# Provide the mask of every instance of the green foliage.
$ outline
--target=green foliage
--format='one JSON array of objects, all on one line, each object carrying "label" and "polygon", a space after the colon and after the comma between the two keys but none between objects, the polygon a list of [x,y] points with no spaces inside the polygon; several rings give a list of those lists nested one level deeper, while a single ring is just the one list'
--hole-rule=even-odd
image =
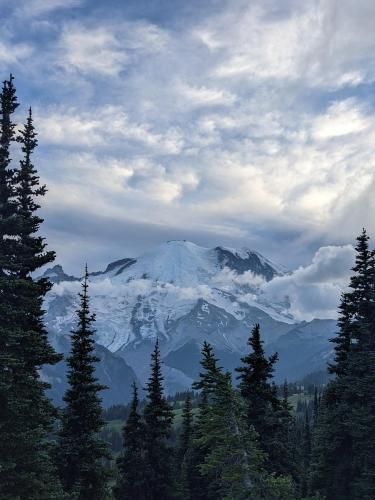
[{"label": "green foliage", "polygon": [[186,476],[185,481],[188,485],[189,493],[188,498],[200,500],[214,498],[210,489],[210,479],[207,475],[203,475],[201,469],[201,464],[203,464],[211,451],[209,443],[205,438],[205,427],[206,423],[210,417],[210,405],[213,399],[214,391],[219,379],[222,375],[222,370],[217,364],[217,360],[214,355],[213,348],[208,342],[204,341],[201,353],[202,357],[200,363],[202,368],[199,375],[199,380],[193,383],[193,389],[200,391],[200,394],[197,417],[195,422],[194,437],[192,445],[186,458]]},{"label": "green foliage", "polygon": [[182,416],[182,428],[180,438],[179,454],[183,458],[187,451],[191,446],[193,435],[193,416],[192,411],[191,398],[189,393],[186,398]]},{"label": "green foliage", "polygon": [[194,433],[194,426],[191,399],[190,394],[187,394],[183,408],[181,429],[180,433],[179,444],[177,452],[177,472],[179,476],[179,481],[177,481],[178,487],[180,491],[180,497],[184,499],[189,499],[192,486],[190,483],[194,473],[192,466],[191,455]]},{"label": "green foliage", "polygon": [[329,499],[341,499],[348,498],[369,500],[375,498],[375,436],[373,431],[375,422],[375,290],[374,253],[369,250],[367,232],[363,230],[362,234],[357,238],[356,254],[356,262],[353,269],[354,273],[350,281],[350,291],[343,296],[340,308],[339,334],[335,340],[335,360],[330,368],[337,378],[329,384],[323,396],[314,436],[313,457],[311,471],[311,491],[324,495]]},{"label": "green foliage", "polygon": [[[39,371],[44,364],[54,364],[60,359],[49,343],[43,323],[43,298],[51,286],[46,279],[33,280],[32,273],[54,259],[54,252],[46,252],[43,238],[37,234],[43,220],[35,214],[39,207],[35,200],[45,194],[45,187],[39,185],[39,178],[32,162],[32,155],[37,145],[36,135],[30,110],[26,124],[17,138],[15,134],[15,125],[12,121],[12,115],[18,105],[12,75],[9,80],[4,82],[0,97],[1,106],[0,163],[0,379],[0,497],[6,499],[24,498],[33,499],[63,498],[49,454],[50,445],[47,437],[52,428],[54,410],[45,394],[45,389],[50,386],[40,380]],[[10,146],[16,140],[20,143],[23,155],[19,169],[11,168]]]},{"label": "green foliage", "polygon": [[246,497],[255,500],[290,500],[298,498],[295,488],[295,484],[291,477],[277,476],[274,474],[264,474],[258,481],[250,497]]},{"label": "green foliage", "polygon": [[[229,373],[224,373],[218,365],[211,346],[205,341],[202,352],[200,379],[194,384],[194,388],[202,390],[198,414],[195,423],[195,438],[189,455],[190,463],[190,494],[181,498],[224,499],[293,498],[295,493],[292,479],[268,474],[263,468],[265,456],[258,446],[258,435],[253,425],[249,424],[247,402],[242,398],[240,393],[232,387],[231,377]],[[286,401],[278,406],[278,419],[290,423],[291,419],[286,394]],[[273,386],[272,391],[277,391]]]},{"label": "green foliage", "polygon": [[151,356],[151,373],[147,385],[147,403],[144,409],[145,433],[145,442],[147,469],[146,468],[148,498],[155,499],[168,499],[171,495],[172,478],[171,475],[172,465],[171,448],[168,442],[170,436],[173,417],[173,413],[163,394],[163,377],[161,371],[160,349],[157,341],[153,352]]},{"label": "green foliage", "polygon": [[115,498],[119,500],[130,498],[136,500],[142,500],[147,498],[147,481],[145,472],[147,469],[145,451],[145,441],[144,437],[145,428],[141,416],[138,412],[139,402],[137,388],[134,382],[133,387],[133,397],[130,412],[126,423],[123,430],[123,437],[124,447],[122,453],[117,461],[118,470],[119,472],[116,486],[114,490]]},{"label": "green foliage", "polygon": [[262,456],[257,448],[256,441],[257,437],[253,429],[248,427],[246,423],[244,408],[236,393],[232,387],[230,374],[219,374],[212,396],[212,402],[203,423],[201,442],[209,451],[200,467],[201,473],[209,479],[209,487],[210,497],[226,499],[237,498],[247,498],[253,487],[255,477],[259,472]]},{"label": "green foliage", "polygon": [[267,358],[265,355],[260,334],[260,327],[258,323],[253,329],[248,344],[252,351],[241,359],[243,365],[236,369],[239,375],[241,395],[246,403],[248,424],[254,427],[259,436],[260,449],[265,453],[266,460],[265,464],[267,471],[282,474],[291,474],[293,467],[291,460],[291,452],[289,444],[289,422],[288,415],[277,396],[277,389],[271,382],[274,370],[274,365],[277,360],[277,353]]},{"label": "green foliage", "polygon": [[107,474],[104,464],[104,460],[108,455],[106,444],[100,439],[99,434],[104,424],[99,393],[104,387],[99,384],[94,375],[95,368],[94,363],[100,360],[93,354],[94,348],[94,332],[91,326],[95,319],[94,315],[90,314],[88,291],[88,274],[87,267],[80,295],[80,307],[77,312],[78,318],[77,328],[72,332],[72,342],[71,353],[67,360],[68,364],[68,378],[69,386],[64,397],[66,405],[62,413],[62,425],[60,430],[56,455],[60,478],[65,491],[75,498],[82,500],[101,500],[107,498],[108,494],[107,485]]}]

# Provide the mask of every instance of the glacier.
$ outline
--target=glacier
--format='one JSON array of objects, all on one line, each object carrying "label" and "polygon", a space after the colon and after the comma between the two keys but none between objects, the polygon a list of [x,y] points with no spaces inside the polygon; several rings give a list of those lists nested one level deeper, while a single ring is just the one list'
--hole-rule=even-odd
[{"label": "glacier", "polygon": [[[204,340],[210,341],[226,369],[234,370],[245,350],[250,330],[256,322],[260,323],[266,350],[272,349],[280,351],[280,360],[276,373],[277,380],[298,378],[315,370],[323,369],[327,359],[331,356],[332,348],[328,340],[335,332],[335,322],[331,320],[317,320],[309,323],[297,321],[290,313],[287,296],[280,302],[269,301],[264,285],[276,277],[289,273],[284,267],[274,263],[257,252],[247,248],[236,249],[227,247],[206,248],[187,241],[167,241],[136,258],[126,258],[110,263],[104,271],[90,272],[90,297],[92,310],[96,315],[96,343],[107,352],[106,359],[112,356],[123,361],[130,370],[129,374],[144,384],[148,374],[149,356],[157,337],[160,341],[167,391],[170,393],[188,388],[199,369],[199,348]],[[47,327],[52,342],[57,348],[67,341],[70,330],[74,327],[78,293],[80,289],[80,277],[68,276],[58,264],[44,273],[54,284],[45,301]],[[112,380],[114,387],[122,381]]]}]

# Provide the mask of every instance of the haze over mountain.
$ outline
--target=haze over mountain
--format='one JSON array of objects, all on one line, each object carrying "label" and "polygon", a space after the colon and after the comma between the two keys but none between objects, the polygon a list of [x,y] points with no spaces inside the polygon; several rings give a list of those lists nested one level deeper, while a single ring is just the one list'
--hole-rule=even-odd
[{"label": "haze over mountain", "polygon": [[[272,262],[257,252],[246,248],[236,249],[225,247],[205,248],[186,241],[170,241],[160,245],[137,258],[126,258],[109,264],[104,271],[90,273],[90,293],[92,309],[96,314],[96,340],[102,361],[97,375],[110,387],[105,402],[109,404],[126,400],[129,394],[129,385],[135,377],[144,384],[149,371],[149,356],[157,337],[160,341],[167,389],[170,393],[188,388],[198,373],[200,345],[207,339],[213,346],[224,367],[231,370],[237,366],[244,351],[251,327],[256,323],[260,323],[267,352],[279,351],[280,357],[276,372],[276,380],[297,380],[314,371],[324,370],[333,348],[329,342],[336,328],[334,319],[314,319],[310,321],[302,321],[294,315],[291,301],[286,292],[277,299],[275,293],[282,283],[289,284],[295,274]],[[74,324],[80,278],[65,274],[61,266],[57,265],[44,273],[55,283],[46,300],[46,320],[51,339],[57,349],[67,352],[69,347],[68,335]],[[63,379],[62,365],[49,369],[48,376]],[[347,247],[339,247],[334,255],[351,255]],[[54,398],[59,399],[58,389]]]}]

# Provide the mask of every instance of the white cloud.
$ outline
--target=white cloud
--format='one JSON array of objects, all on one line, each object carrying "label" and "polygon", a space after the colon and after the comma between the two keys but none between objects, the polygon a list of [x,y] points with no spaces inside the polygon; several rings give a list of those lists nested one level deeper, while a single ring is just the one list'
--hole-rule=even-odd
[{"label": "white cloud", "polygon": [[105,146],[124,145],[124,140],[139,143],[156,153],[174,155],[179,153],[183,146],[183,140],[181,132],[177,127],[172,127],[161,133],[154,130],[152,125],[148,123],[131,123],[122,106],[107,106],[83,112],[76,108],[67,109],[62,107],[56,107],[48,109],[37,109],[35,114],[38,122],[39,133],[42,141],[47,144],[53,144],[66,147],[78,146],[82,149],[86,147]]},{"label": "white cloud", "polygon": [[20,64],[22,61],[31,56],[33,49],[30,45],[23,43],[18,43],[14,44],[4,40],[0,40],[0,64],[3,65],[16,64]]},{"label": "white cloud", "polygon": [[106,77],[115,77],[119,75],[140,57],[157,53],[164,50],[168,43],[168,35],[158,27],[152,24],[139,22],[135,23],[123,22],[108,24],[97,24],[93,26],[87,26],[82,23],[77,22],[65,24],[58,45],[60,53],[58,64],[62,65],[67,71],[77,71],[84,75],[90,76],[100,75]]},{"label": "white cloud", "polygon": [[[131,279],[127,283],[123,283],[107,278],[97,280],[94,278],[90,278],[90,296],[94,302],[99,300],[104,296],[108,302],[109,297],[115,300],[124,300],[132,302],[136,301],[138,296],[148,297],[156,293],[168,298],[169,303],[175,303],[183,301],[193,303],[202,298],[208,300],[212,299],[212,290],[206,285],[198,285],[194,287],[183,287],[168,283],[155,283],[148,279]],[[70,295],[77,301],[77,295],[81,289],[81,284],[78,280],[71,282],[61,282],[53,286],[53,294],[59,296]]]},{"label": "white cloud", "polygon": [[128,57],[120,42],[113,33],[113,32],[104,27],[100,27],[93,29],[87,29],[80,25],[70,26],[65,27],[61,37],[60,44],[62,54],[61,63],[67,70],[78,70],[84,74],[96,73],[105,76],[116,76],[125,68],[128,61]]},{"label": "white cloud", "polygon": [[275,2],[265,3],[261,1],[249,3],[240,2],[232,8],[220,13],[194,31],[195,36],[212,51],[220,49],[223,54],[222,60],[218,62],[214,70],[214,75],[223,78],[248,78],[265,80],[272,79],[291,81],[303,81],[304,85],[314,87],[337,88],[344,86],[354,86],[365,81],[373,80],[375,76],[375,66],[363,64],[363,55],[369,56],[374,49],[375,43],[369,32],[369,20],[374,14],[375,9],[370,2],[363,2],[361,8],[355,9],[349,1],[341,2],[339,10],[335,1],[313,0],[305,3],[295,3],[287,15],[272,15],[272,10],[280,6]]},{"label": "white cloud", "polygon": [[186,84],[180,83],[177,87],[183,98],[190,102],[191,106],[211,106],[215,105],[224,106],[232,105],[236,101],[236,96],[229,92],[225,90],[221,90],[213,88],[208,88],[204,86],[200,87],[194,86],[190,86]]},{"label": "white cloud", "polygon": [[232,270],[226,267],[224,267],[220,272],[216,274],[213,280],[214,284],[224,290],[230,291],[236,286],[248,286],[254,288],[258,288],[265,283],[265,279],[261,275],[256,275],[250,271],[246,271],[241,274],[239,274]]},{"label": "white cloud", "polygon": [[268,300],[279,302],[284,302],[286,298],[290,304],[289,312],[297,319],[310,321],[315,318],[330,318],[335,319],[337,315],[337,308],[341,294],[348,286],[355,255],[354,248],[350,245],[343,246],[333,246],[321,247],[314,256],[311,264],[304,267],[302,266],[288,275],[274,278],[271,282],[266,283],[262,288]]},{"label": "white cloud", "polygon": [[[197,227],[198,222],[205,227],[217,226],[219,217],[223,232],[236,234],[244,219],[252,223],[267,225],[271,222],[282,227],[286,224],[299,230],[311,231],[311,235],[328,232],[335,237],[340,234],[340,226],[332,227],[327,223],[340,220],[349,203],[359,203],[372,181],[375,164],[375,115],[359,106],[357,100],[352,99],[334,103],[316,117],[303,116],[293,130],[288,122],[293,120],[292,116],[282,116],[277,113],[261,116],[257,124],[255,119],[256,105],[251,103],[248,117],[238,109],[225,113],[200,113],[195,123],[162,124],[149,116],[147,121],[134,121],[126,106],[108,106],[81,112],[79,108],[69,109],[58,108],[37,109],[36,121],[40,134],[40,143],[55,145],[66,150],[70,148],[80,151],[84,162],[99,165],[100,175],[86,177],[84,164],[80,160],[72,167],[65,163],[65,176],[59,176],[60,187],[69,183],[68,193],[77,192],[76,198],[80,199],[79,189],[95,191],[104,213],[142,213],[142,219],[158,220],[173,226],[181,224],[190,229]],[[124,183],[118,183],[110,165],[126,164],[132,180],[122,198],[112,198],[110,185],[115,184],[117,189],[124,189]],[[161,204],[155,212],[155,204],[150,205],[150,200],[173,206],[173,210],[164,213]],[[350,225],[353,238],[363,223],[353,220]],[[51,171],[45,181],[52,186],[57,172]],[[76,185],[70,186],[70,171],[77,171]],[[69,156],[57,151],[56,156],[68,161]],[[137,193],[129,208],[130,192]],[[112,160],[102,162],[103,154]],[[375,228],[370,220],[369,231]],[[253,122],[256,136],[252,138]],[[344,110],[342,114],[332,110]]]},{"label": "white cloud", "polygon": [[[78,206],[88,217],[96,217],[98,212],[117,221],[152,224],[215,235],[217,243],[234,237],[240,245],[249,244],[293,268],[295,257],[305,263],[313,248],[329,242],[340,243],[353,240],[364,223],[375,234],[375,220],[372,215],[375,164],[375,114],[369,94],[375,77],[373,21],[375,4],[365,0],[358,6],[347,0],[343,0],[337,9],[333,1],[280,2],[276,0],[250,2],[239,0],[235,2],[218,2],[214,10],[193,11],[183,19],[177,5],[167,12],[169,22],[159,26],[138,16],[126,17],[119,8],[115,16],[99,17],[101,2],[83,2],[74,22],[66,8],[48,17],[48,30],[39,30],[40,20],[25,32],[21,43],[0,42],[0,59],[3,67],[16,64],[23,75],[19,85],[28,89],[37,105],[35,115],[40,141],[40,170],[49,187],[48,206],[70,209]],[[39,58],[27,59],[32,50],[37,50]],[[60,0],[53,0],[50,5],[59,8]]]},{"label": "white cloud", "polygon": [[341,101],[333,103],[322,116],[320,115],[315,118],[312,132],[314,137],[318,140],[328,140],[337,137],[347,136],[347,135],[359,133],[367,129],[371,126],[371,119],[367,118],[354,98]]}]

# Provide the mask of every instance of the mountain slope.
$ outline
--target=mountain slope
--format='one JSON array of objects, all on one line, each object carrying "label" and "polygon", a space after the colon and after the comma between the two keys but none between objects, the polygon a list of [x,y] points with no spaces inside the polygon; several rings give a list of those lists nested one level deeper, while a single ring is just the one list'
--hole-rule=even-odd
[{"label": "mountain slope", "polygon": [[[326,339],[333,333],[334,321],[317,322],[308,330],[307,324],[300,324],[289,315],[284,305],[267,302],[261,287],[277,276],[283,275],[286,271],[254,251],[246,248],[237,250],[225,247],[205,248],[186,241],[169,241],[137,258],[127,258],[109,264],[105,271],[93,272],[90,276],[90,293],[92,309],[97,314],[96,339],[97,343],[126,360],[142,382],[148,377],[149,356],[156,338],[160,339],[162,354],[164,358],[167,389],[171,392],[187,388],[196,374],[197,353],[203,340],[210,341],[221,356],[223,365],[229,369],[235,366],[244,351],[250,330],[257,321],[261,324],[262,334],[267,346],[281,348],[280,375],[293,377],[288,365],[303,375],[310,372],[310,366],[322,368],[331,348]],[[80,285],[79,279],[65,275],[61,268],[46,271],[46,275],[53,275],[55,284],[46,301],[46,320],[50,334],[56,338],[68,334],[74,323],[77,295]],[[302,360],[300,364],[294,362],[300,355]]]}]

